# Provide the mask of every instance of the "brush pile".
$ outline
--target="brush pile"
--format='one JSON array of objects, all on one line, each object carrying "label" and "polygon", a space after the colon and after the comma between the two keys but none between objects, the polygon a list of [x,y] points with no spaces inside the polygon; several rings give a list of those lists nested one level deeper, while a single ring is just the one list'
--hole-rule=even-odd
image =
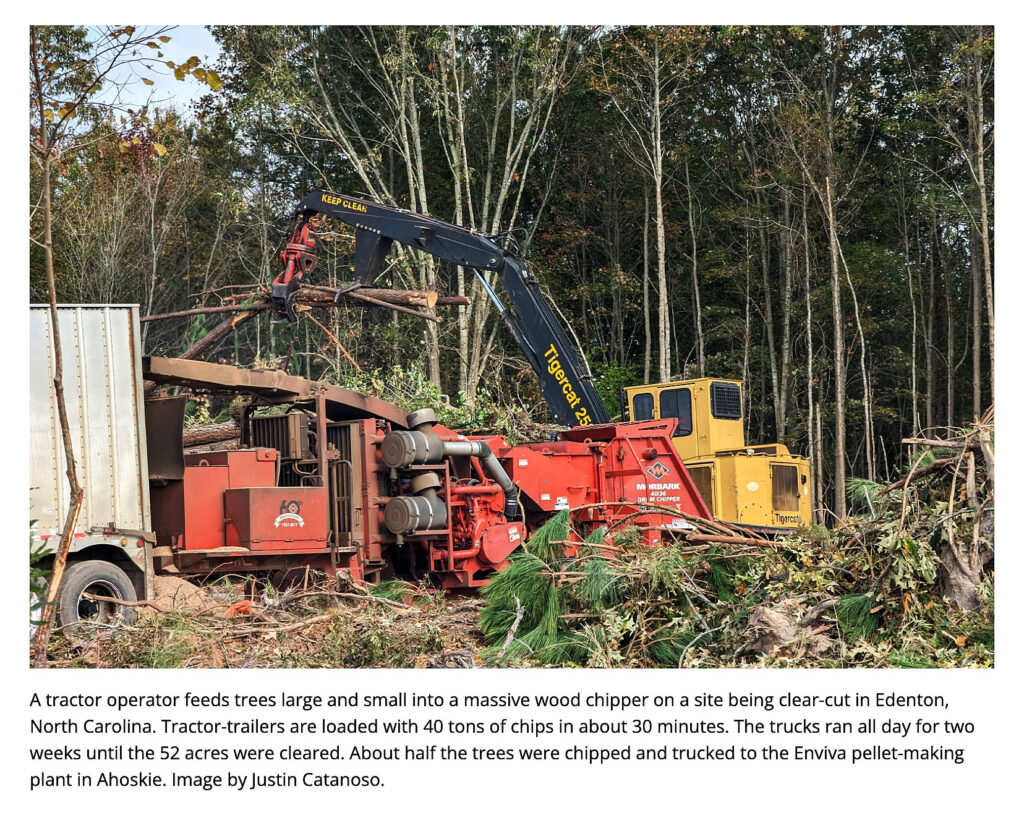
[{"label": "brush pile", "polygon": [[481,626],[490,648],[483,655],[493,663],[605,667],[714,667],[746,665],[828,667],[987,667],[993,664],[994,508],[993,476],[994,432],[991,417],[949,438],[906,440],[916,446],[909,472],[889,486],[852,479],[847,489],[857,513],[832,529],[816,526],[781,540],[774,547],[687,540],[657,549],[642,545],[628,531],[615,537],[613,547],[596,535],[574,551],[569,545],[571,518],[564,512],[536,532],[510,566],[486,587]]},{"label": "brush pile", "polygon": [[478,644],[474,629],[481,601],[474,597],[446,597],[443,593],[402,581],[387,581],[369,589],[353,586],[341,587],[312,572],[284,586],[241,576],[226,577],[204,586],[174,577],[159,577],[154,601],[141,606],[132,620],[118,619],[114,625],[84,621],[71,630],[57,629],[50,652],[51,667],[181,668],[336,667],[391,667],[412,668],[473,667]]}]

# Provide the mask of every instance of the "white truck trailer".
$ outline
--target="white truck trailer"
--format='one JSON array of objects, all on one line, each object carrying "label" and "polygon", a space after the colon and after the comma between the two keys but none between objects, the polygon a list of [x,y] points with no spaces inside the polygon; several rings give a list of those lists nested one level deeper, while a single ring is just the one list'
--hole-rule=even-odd
[{"label": "white truck trailer", "polygon": [[[65,626],[85,616],[102,621],[121,611],[132,617],[131,609],[112,603],[88,599],[85,595],[130,601],[149,596],[152,577],[152,534],[138,306],[60,305],[58,315],[63,365],[63,383],[73,450],[84,498],[73,533],[63,587],[58,600],[58,613]],[[53,383],[54,371],[53,335],[48,305],[30,306],[30,515],[33,542],[55,552],[71,501]]]}]

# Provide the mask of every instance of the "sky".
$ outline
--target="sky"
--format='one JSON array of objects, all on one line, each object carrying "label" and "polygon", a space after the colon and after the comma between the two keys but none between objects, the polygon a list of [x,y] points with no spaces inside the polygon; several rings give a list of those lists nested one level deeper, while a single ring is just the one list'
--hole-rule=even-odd
[{"label": "sky", "polygon": [[[197,100],[210,90],[207,85],[189,76],[183,81],[176,80],[171,69],[164,64],[168,60],[181,64],[192,56],[200,57],[202,67],[214,67],[221,52],[219,47],[208,30],[201,26],[178,26],[165,33],[172,39],[161,46],[162,58],[153,60],[151,70],[146,70],[138,66],[129,66],[114,75],[111,85],[123,85],[118,105],[128,108],[136,109],[148,104],[165,108],[174,107],[180,112],[187,114],[191,103]],[[143,76],[153,81],[154,85],[148,85],[141,81]],[[158,25],[146,28],[153,32],[159,30]],[[114,101],[108,95],[103,101]]]}]

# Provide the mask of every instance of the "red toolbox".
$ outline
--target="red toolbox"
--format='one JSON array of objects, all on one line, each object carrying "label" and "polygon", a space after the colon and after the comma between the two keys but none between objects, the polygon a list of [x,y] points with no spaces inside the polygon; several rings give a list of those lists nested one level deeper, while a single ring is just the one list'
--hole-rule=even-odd
[{"label": "red toolbox", "polygon": [[327,516],[326,493],[322,487],[252,487],[236,489],[229,489],[224,492],[225,525],[225,544],[230,547],[244,547],[256,551],[280,550],[284,551],[305,550],[323,550],[327,548]]}]

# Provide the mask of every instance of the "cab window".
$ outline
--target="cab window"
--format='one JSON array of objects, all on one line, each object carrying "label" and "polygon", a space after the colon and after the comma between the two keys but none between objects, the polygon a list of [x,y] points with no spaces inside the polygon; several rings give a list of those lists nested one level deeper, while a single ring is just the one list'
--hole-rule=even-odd
[{"label": "cab window", "polygon": [[686,388],[662,390],[659,395],[659,404],[660,418],[676,418],[679,424],[673,436],[683,436],[690,435],[692,431],[692,410],[690,389]]},{"label": "cab window", "polygon": [[654,416],[654,399],[652,394],[648,393],[639,393],[633,397],[632,404],[632,421],[638,421],[652,419]]}]

